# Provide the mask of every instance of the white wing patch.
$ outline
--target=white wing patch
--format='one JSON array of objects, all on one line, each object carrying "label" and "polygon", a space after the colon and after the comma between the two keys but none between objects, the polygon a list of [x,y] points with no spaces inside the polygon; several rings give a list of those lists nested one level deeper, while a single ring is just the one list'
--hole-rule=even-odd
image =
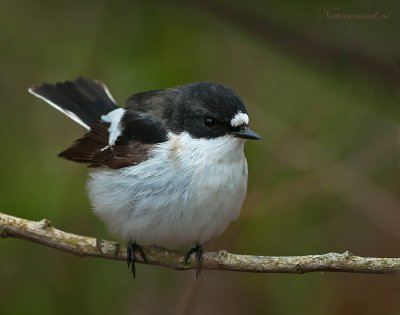
[{"label": "white wing patch", "polygon": [[231,126],[233,127],[237,127],[243,125],[248,125],[249,121],[249,118],[247,114],[240,112],[238,112],[233,118],[231,121]]},{"label": "white wing patch", "polygon": [[88,130],[90,130],[90,127],[84,122],[75,114],[72,112],[68,110],[64,109],[56,104],[45,97],[37,93],[32,89],[34,88],[29,88],[28,91],[33,95],[41,99],[50,105],[54,108],[58,110],[74,121],[76,122]]},{"label": "white wing patch", "polygon": [[126,111],[122,108],[118,108],[110,112],[106,115],[101,116],[101,120],[107,123],[110,123],[110,127],[108,128],[109,136],[109,146],[114,146],[117,139],[121,134],[122,132],[120,123],[121,119],[125,112]]}]

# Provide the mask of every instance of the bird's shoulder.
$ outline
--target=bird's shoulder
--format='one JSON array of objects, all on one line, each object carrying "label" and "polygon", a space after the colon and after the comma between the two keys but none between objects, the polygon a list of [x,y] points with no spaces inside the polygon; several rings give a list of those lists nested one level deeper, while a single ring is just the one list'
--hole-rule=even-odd
[{"label": "bird's shoulder", "polygon": [[175,88],[171,88],[152,90],[138,93],[134,94],[127,99],[125,103],[125,109],[131,109],[137,111],[151,113],[154,115],[159,116],[156,114],[162,114],[163,111],[177,101],[178,97],[181,92],[181,87],[177,87]]}]

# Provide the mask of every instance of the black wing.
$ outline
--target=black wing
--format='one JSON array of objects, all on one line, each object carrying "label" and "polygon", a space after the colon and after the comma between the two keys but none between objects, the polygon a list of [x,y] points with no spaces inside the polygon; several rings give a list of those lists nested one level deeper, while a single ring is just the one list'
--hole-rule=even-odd
[{"label": "black wing", "polygon": [[58,82],[53,84],[45,83],[39,86],[34,86],[29,89],[30,93],[45,101],[58,110],[87,129],[91,128],[101,116],[117,108],[118,108],[113,98],[104,83],[83,78],[79,78],[73,81]]}]

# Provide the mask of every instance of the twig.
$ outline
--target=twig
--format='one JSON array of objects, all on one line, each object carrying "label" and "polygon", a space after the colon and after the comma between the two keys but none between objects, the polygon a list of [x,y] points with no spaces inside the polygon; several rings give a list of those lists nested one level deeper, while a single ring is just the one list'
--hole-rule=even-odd
[{"label": "twig", "polygon": [[[355,256],[349,252],[341,253],[331,253],[320,255],[292,256],[257,256],[232,254],[223,250],[221,251],[204,253],[203,260],[203,269],[264,273],[295,273],[299,274],[310,272],[341,272],[383,274],[393,274],[400,271],[400,258],[371,258]],[[83,257],[92,256],[102,258],[118,260],[126,260],[125,248],[118,243],[69,233],[56,229],[49,220],[32,221],[0,213],[0,237],[5,238],[10,237],[24,239],[79,256]],[[183,263],[184,252],[155,247],[143,247],[147,259],[146,264],[156,265],[179,270],[195,269],[195,259],[190,259],[188,265]],[[136,260],[142,261],[139,255]]]}]

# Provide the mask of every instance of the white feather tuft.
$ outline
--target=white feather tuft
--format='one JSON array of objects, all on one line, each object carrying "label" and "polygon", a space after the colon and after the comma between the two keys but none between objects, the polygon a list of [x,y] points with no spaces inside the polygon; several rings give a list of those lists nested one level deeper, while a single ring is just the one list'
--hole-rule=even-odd
[{"label": "white feather tuft", "polygon": [[118,108],[110,112],[106,115],[101,116],[101,120],[107,123],[110,123],[110,127],[108,128],[109,136],[109,146],[114,146],[117,139],[121,134],[122,132],[120,123],[121,119],[125,112],[126,111],[122,108]]}]

